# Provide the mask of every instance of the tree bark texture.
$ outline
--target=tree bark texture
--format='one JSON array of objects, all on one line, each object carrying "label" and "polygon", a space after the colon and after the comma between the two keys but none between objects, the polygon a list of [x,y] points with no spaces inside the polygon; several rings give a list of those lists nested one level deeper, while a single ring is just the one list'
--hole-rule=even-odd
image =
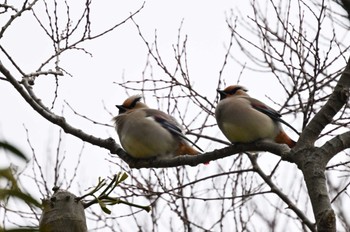
[{"label": "tree bark texture", "polygon": [[87,228],[85,214],[83,205],[81,201],[76,201],[76,196],[69,192],[64,190],[58,190],[48,199],[43,199],[43,213],[40,220],[39,227],[39,232],[87,232]]}]

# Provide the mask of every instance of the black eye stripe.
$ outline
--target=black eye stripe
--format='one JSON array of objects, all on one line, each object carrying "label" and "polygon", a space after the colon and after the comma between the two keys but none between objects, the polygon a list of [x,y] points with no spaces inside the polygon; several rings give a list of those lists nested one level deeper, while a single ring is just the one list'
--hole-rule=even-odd
[{"label": "black eye stripe", "polygon": [[125,113],[127,110],[127,108],[121,105],[116,105],[116,106],[119,110],[119,114]]},{"label": "black eye stripe", "polygon": [[126,109],[124,108],[119,108],[119,114],[125,113],[126,111]]},{"label": "black eye stripe", "polygon": [[226,92],[229,94],[233,95],[239,90],[243,88],[240,87],[236,87]]},{"label": "black eye stripe", "polygon": [[137,102],[141,100],[141,97],[136,97],[138,98],[135,98],[128,108],[129,109],[131,109],[135,107],[137,103]]}]

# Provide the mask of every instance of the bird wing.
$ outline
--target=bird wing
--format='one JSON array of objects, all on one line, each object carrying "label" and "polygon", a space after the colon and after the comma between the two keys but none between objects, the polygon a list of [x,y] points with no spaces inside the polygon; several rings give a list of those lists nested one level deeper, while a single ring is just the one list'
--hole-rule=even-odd
[{"label": "bird wing", "polygon": [[203,152],[204,151],[193,142],[186,137],[182,132],[181,126],[177,122],[174,118],[164,112],[153,109],[144,109],[146,113],[146,117],[151,117],[164,128],[169,131],[172,135],[177,136],[187,141],[197,148],[201,151]]},{"label": "bird wing", "polygon": [[299,135],[301,134],[293,127],[288,123],[281,118],[281,114],[276,111],[262,102],[258,100],[253,98],[249,98],[252,107],[256,110],[265,114],[271,118],[272,120],[280,122],[284,124],[290,128]]}]

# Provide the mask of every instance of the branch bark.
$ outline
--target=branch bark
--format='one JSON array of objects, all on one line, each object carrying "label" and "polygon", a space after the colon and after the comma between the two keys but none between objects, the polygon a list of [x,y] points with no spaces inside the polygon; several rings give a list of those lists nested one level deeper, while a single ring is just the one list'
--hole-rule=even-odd
[{"label": "branch bark", "polygon": [[[33,109],[46,119],[62,128],[67,133],[75,136],[91,144],[102,147],[109,150],[112,154],[116,154],[132,168],[155,168],[174,167],[184,165],[194,166],[214,160],[230,156],[245,151],[267,151],[279,156],[288,157],[287,153],[291,150],[286,146],[267,141],[260,141],[249,144],[239,144],[227,147],[219,150],[215,150],[198,156],[182,156],[171,158],[139,160],[131,157],[117,144],[113,138],[102,139],[86,133],[79,129],[74,127],[66,122],[65,118],[57,115],[42,104],[40,100],[31,90],[32,87],[28,84],[25,77],[20,84],[14,77],[4,66],[0,61],[0,71],[15,88]],[[26,87],[24,89],[22,85]],[[231,143],[227,143],[228,146]]]},{"label": "branch bark", "polygon": [[304,150],[303,154],[304,158],[303,160],[298,166],[303,173],[304,178],[308,191],[317,225],[317,231],[322,232],[336,232],[336,221],[335,214],[331,206],[331,204],[326,183],[325,168],[328,160],[323,152],[319,149],[313,149]]},{"label": "branch bark", "polygon": [[320,110],[313,118],[303,131],[296,146],[296,150],[307,147],[313,146],[314,142],[318,139],[318,137],[324,128],[331,122],[333,118],[347,102],[349,97],[350,77],[350,60],[349,60],[334,90],[326,104]]},{"label": "branch bark", "polygon": [[331,122],[333,118],[348,101],[350,82],[350,60],[349,60],[334,90],[326,104],[321,109],[310,122],[302,133],[296,146],[292,153],[288,154],[290,160],[295,162],[303,173],[305,182],[307,187],[316,221],[318,232],[336,232],[336,221],[335,214],[332,208],[327,187],[325,174],[326,166],[330,159],[332,158],[341,151],[349,147],[350,142],[349,141],[350,132],[339,135],[329,141],[320,148],[316,148],[314,144],[323,129]]},{"label": "branch bark", "polygon": [[76,200],[76,196],[71,193],[67,191],[61,190],[56,190],[52,196],[47,199],[43,199],[43,213],[40,220],[39,227],[39,231],[46,232],[59,232],[63,231],[68,232],[70,231],[75,232],[86,232],[87,228],[84,209],[83,204],[79,201]]},{"label": "branch bark", "polygon": [[291,201],[289,197],[282,192],[273,182],[270,177],[265,174],[262,169],[258,165],[256,157],[248,153],[246,153],[251,162],[253,166],[254,171],[258,174],[271,189],[271,191],[277,195],[280,199],[288,205],[288,208],[292,210],[299,218],[310,230],[311,231],[316,232],[316,229],[314,223],[312,223],[300,209]]}]

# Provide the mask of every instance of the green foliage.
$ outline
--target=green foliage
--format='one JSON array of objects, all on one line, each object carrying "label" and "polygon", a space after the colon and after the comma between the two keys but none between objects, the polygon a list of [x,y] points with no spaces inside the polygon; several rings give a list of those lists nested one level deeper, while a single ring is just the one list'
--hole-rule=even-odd
[{"label": "green foliage", "polygon": [[[128,175],[124,173],[119,172],[118,174],[114,175],[113,179],[108,184],[106,179],[101,179],[100,177],[97,186],[88,193],[80,197],[79,200],[80,200],[91,195],[94,199],[84,204],[85,209],[86,208],[92,205],[97,203],[106,214],[111,214],[111,210],[107,209],[107,205],[124,204],[134,207],[142,209],[148,212],[151,210],[151,206],[144,206],[135,204],[125,201],[124,201],[117,197],[114,197],[110,196],[115,188],[121,183],[127,179]],[[101,190],[103,191],[96,196],[96,194]]]},{"label": "green foliage", "polygon": [[[0,201],[6,200],[10,198],[13,198],[21,200],[30,205],[38,207],[41,207],[41,203],[39,202],[27,193],[22,192],[18,186],[17,181],[13,173],[13,170],[9,167],[7,168],[0,169],[0,180],[4,179],[7,184],[5,188],[0,188]],[[27,159],[25,155],[18,149],[12,145],[6,142],[2,141],[0,141],[0,149],[2,149],[9,152],[13,155],[25,161],[27,161]],[[32,227],[29,229],[19,229],[5,230],[8,231],[33,231]],[[0,232],[4,229],[0,228]]]},{"label": "green foliage", "polygon": [[[0,180],[4,179],[7,184],[5,188],[0,188],[0,201],[6,200],[12,198],[18,199],[32,206],[41,207],[41,203],[28,194],[21,191],[18,186],[17,181],[13,173],[13,171],[10,167],[6,168],[0,169]],[[28,161],[26,157],[23,152],[22,152],[14,146],[4,141],[0,141],[0,149],[2,149],[9,152],[16,157],[20,158],[21,160]],[[5,229],[0,227],[0,232],[4,231],[9,232],[29,232],[38,231],[38,228],[19,228]]]},{"label": "green foliage", "polygon": [[0,149],[5,149],[3,150],[11,152],[14,155],[21,159],[26,160],[24,161],[28,161],[26,157],[23,152],[22,153],[19,149],[12,145],[4,141],[0,141]]}]

